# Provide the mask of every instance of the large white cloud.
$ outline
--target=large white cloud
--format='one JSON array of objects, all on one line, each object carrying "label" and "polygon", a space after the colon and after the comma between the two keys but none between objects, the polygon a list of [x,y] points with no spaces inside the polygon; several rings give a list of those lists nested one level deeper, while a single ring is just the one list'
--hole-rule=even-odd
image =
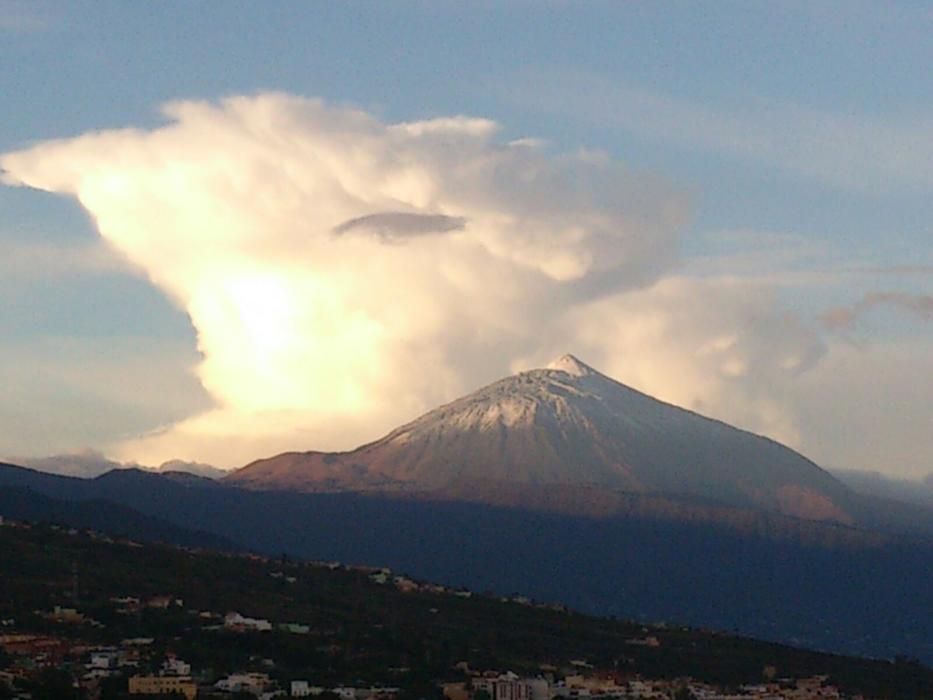
[{"label": "large white cloud", "polygon": [[493,122],[458,117],[388,125],[362,112],[284,95],[270,94],[211,102],[182,102],[166,106],[167,124],[156,129],[104,131],[46,143],[0,157],[6,182],[75,196],[93,216],[100,234],[192,317],[203,359],[197,373],[216,408],[120,446],[117,456],[152,463],[178,456],[232,466],[279,450],[346,448],[511,370],[569,350],[644,390],[785,439],[797,434],[782,397],[767,389],[777,377],[801,370],[820,352],[819,343],[808,329],[774,311],[773,299],[715,283],[681,277],[666,279],[676,262],[677,237],[689,211],[684,198],[648,176],[635,176],[600,153],[553,154],[535,141],[501,142]]},{"label": "large white cloud", "polygon": [[632,386],[639,387],[661,399],[778,439],[787,444],[800,446],[802,436],[790,406],[792,386],[797,377],[815,365],[825,352],[824,343],[812,327],[782,308],[770,288],[746,280],[718,277],[710,278],[670,275],[647,289],[620,294],[580,305],[567,315],[565,335],[576,338],[577,345],[610,375]]},{"label": "large white cloud", "polygon": [[919,336],[855,344],[842,339],[831,339],[825,359],[789,387],[793,393],[790,404],[801,426],[805,426],[801,447],[813,458],[826,467],[857,468],[910,478],[922,478],[933,473],[933,403],[931,399],[931,378],[933,374],[933,339]]}]

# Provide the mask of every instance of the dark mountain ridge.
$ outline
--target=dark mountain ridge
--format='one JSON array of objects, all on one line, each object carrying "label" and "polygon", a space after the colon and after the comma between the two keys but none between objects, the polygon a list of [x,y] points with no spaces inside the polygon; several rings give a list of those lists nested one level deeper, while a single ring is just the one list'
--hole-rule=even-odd
[{"label": "dark mountain ridge", "polygon": [[226,538],[203,531],[192,530],[175,525],[163,519],[145,515],[129,507],[107,500],[94,498],[85,500],[72,501],[49,497],[25,487],[0,486],[0,516],[20,520],[55,523],[74,528],[94,530],[108,535],[126,537],[143,542],[160,543],[219,551],[233,551],[240,548]]}]

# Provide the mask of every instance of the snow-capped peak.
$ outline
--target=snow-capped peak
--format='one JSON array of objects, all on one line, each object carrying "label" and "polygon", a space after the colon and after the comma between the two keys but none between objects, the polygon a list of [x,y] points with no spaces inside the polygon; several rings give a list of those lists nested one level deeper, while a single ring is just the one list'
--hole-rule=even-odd
[{"label": "snow-capped peak", "polygon": [[571,354],[565,354],[548,364],[546,369],[551,370],[561,371],[575,377],[581,377],[596,374],[596,371]]},{"label": "snow-capped peak", "polygon": [[544,368],[507,377],[425,414],[376,441],[346,453],[288,453],[249,465],[227,479],[252,488],[322,490],[408,490],[421,493],[472,488],[468,484],[495,484],[573,486],[633,493],[676,494],[747,507],[761,507],[797,517],[851,522],[844,487],[804,457],[769,440],[657,400],[617,382],[566,353]]}]

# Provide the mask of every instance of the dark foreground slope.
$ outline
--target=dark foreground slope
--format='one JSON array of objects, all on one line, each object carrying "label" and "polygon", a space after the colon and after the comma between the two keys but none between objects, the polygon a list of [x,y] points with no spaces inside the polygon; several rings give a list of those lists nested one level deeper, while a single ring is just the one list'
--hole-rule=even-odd
[{"label": "dark foreground slope", "polygon": [[54,497],[72,500],[107,499],[185,528],[215,533],[253,551],[394,568],[428,580],[505,594],[518,593],[565,604],[585,612],[649,621],[665,621],[739,632],[756,637],[834,651],[888,658],[901,654],[933,661],[933,546],[927,541],[877,536],[843,526],[752,517],[743,529],[643,514],[599,519],[457,502],[399,500],[352,494],[297,494],[247,491],[222,487],[188,487],[151,474],[119,472],[91,481],[60,478],[9,467],[0,469],[0,483],[15,481]]},{"label": "dark foreground slope", "polygon": [[[0,526],[0,618],[16,617],[19,631],[40,631],[106,645],[127,638],[152,637],[160,650],[170,649],[198,668],[212,668],[217,675],[248,667],[251,659],[274,658],[276,679],[311,678],[326,686],[343,682],[376,683],[402,687],[406,697],[433,696],[437,679],[456,679],[455,663],[466,661],[473,669],[508,669],[536,675],[544,663],[560,671],[569,671],[572,659],[585,659],[596,668],[660,679],[689,676],[702,681],[731,685],[760,681],[764,666],[774,666],[780,676],[798,677],[826,674],[845,691],[887,698],[929,698],[933,692],[933,671],[913,663],[864,660],[817,653],[732,636],[676,627],[656,628],[510,602],[484,596],[462,597],[451,592],[421,591],[403,593],[390,584],[378,585],[365,572],[273,559],[190,552],[161,546],[128,546],[36,527],[27,529]],[[310,626],[309,634],[230,634],[216,628],[216,621],[200,615],[196,611],[229,612]],[[70,604],[74,563],[80,571],[80,608],[103,626],[56,625],[28,612]],[[165,593],[184,600],[184,608],[118,615],[110,598],[132,596],[142,599]],[[631,644],[649,634],[658,640],[657,647]]]},{"label": "dark foreground slope", "polygon": [[187,529],[173,524],[165,520],[145,515],[133,509],[108,500],[99,499],[71,501],[48,497],[24,487],[5,487],[0,487],[0,515],[13,519],[57,523],[76,528],[90,529],[143,542],[162,543],[188,547],[227,551],[242,549],[226,538],[206,532]]}]

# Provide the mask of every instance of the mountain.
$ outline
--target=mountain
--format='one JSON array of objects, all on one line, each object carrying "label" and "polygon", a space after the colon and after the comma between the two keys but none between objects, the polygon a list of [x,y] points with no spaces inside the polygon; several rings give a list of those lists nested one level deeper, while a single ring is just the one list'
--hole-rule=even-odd
[{"label": "mountain", "polygon": [[890,477],[875,471],[836,469],[832,469],[831,473],[844,484],[856,492],[868,495],[879,496],[893,500],[933,508],[933,473],[919,479],[913,479]]},{"label": "mountain", "polygon": [[205,463],[174,459],[163,463],[151,470],[163,474],[186,474],[197,478],[215,480],[226,476],[227,471]]},{"label": "mountain", "polygon": [[732,506],[757,508],[796,517],[852,524],[857,521],[849,489],[808,459],[779,443],[653,398],[609,378],[568,354],[545,367],[508,377],[424,415],[372,443],[344,453],[294,452],[256,461],[226,477],[225,482],[244,488],[316,491],[374,491],[435,493],[469,500],[485,490],[497,492],[496,483],[514,491],[515,485],[572,487],[596,496],[607,491],[689,497]]},{"label": "mountain", "polygon": [[47,473],[82,478],[93,479],[115,469],[140,469],[160,473],[189,474],[200,478],[218,479],[227,474],[225,471],[203,463],[178,460],[171,460],[156,467],[147,467],[134,462],[120,462],[110,459],[97,450],[86,449],[74,452],[40,457],[15,458],[13,461],[33,469]]},{"label": "mountain", "polygon": [[[81,478],[94,478],[114,469],[125,468],[129,465],[109,459],[101,452],[91,449],[86,449],[68,453],[51,455],[42,457],[22,457],[14,458],[14,462],[35,470],[51,474]],[[131,465],[138,468],[140,465]]]},{"label": "mountain", "polygon": [[89,529],[113,536],[122,536],[145,542],[161,543],[223,551],[233,550],[238,547],[225,538],[204,532],[186,529],[160,519],[145,515],[133,509],[108,500],[99,499],[72,501],[50,498],[27,488],[0,486],[0,516],[17,520],[51,522],[79,529]]},{"label": "mountain", "polygon": [[[520,594],[546,601],[560,602],[580,611],[642,621],[666,621],[740,633],[800,646],[888,658],[901,654],[933,662],[933,591],[933,541],[882,535],[835,523],[803,520],[774,513],[706,506],[649,496],[635,497],[632,509],[602,517],[447,499],[413,498],[379,492],[312,493],[244,490],[212,482],[208,488],[140,470],[117,470],[93,480],[55,476],[11,465],[0,465],[0,486],[27,488],[46,497],[105,510],[112,502],[184,529],[212,533],[250,551],[308,559],[387,567],[424,579],[504,595]],[[58,505],[51,518],[66,522],[67,509]],[[705,517],[706,508],[726,513],[723,519]]]}]

